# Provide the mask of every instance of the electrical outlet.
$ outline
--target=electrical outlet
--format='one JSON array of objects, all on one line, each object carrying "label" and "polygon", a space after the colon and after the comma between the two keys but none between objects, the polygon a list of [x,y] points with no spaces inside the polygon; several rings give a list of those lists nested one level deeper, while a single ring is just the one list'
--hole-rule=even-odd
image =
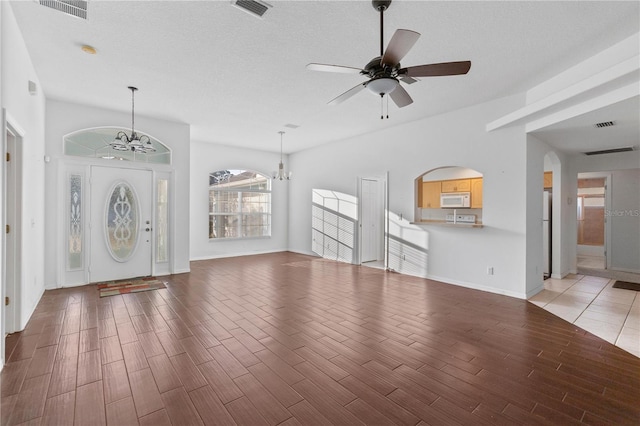
[{"label": "electrical outlet", "polygon": [[490,275],[494,275],[494,268],[492,267],[487,267],[487,274]]}]

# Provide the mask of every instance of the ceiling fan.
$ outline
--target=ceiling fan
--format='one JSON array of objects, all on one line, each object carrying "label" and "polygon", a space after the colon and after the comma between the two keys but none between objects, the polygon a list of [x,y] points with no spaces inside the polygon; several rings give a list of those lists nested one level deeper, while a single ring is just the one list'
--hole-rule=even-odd
[{"label": "ceiling fan", "polygon": [[360,74],[370,79],[348,90],[329,102],[329,105],[337,105],[350,98],[366,87],[373,93],[382,96],[388,95],[400,109],[414,102],[406,90],[400,85],[400,81],[409,84],[416,83],[416,77],[446,76],[467,74],[471,66],[471,61],[464,61],[428,64],[402,68],[399,61],[406,55],[421,35],[414,31],[403,29],[396,30],[387,47],[386,52],[383,48],[383,35],[384,11],[391,5],[391,0],[373,0],[372,4],[375,10],[380,11],[380,56],[374,58],[363,68],[336,65],[312,63],[307,65],[307,69],[317,71]]}]

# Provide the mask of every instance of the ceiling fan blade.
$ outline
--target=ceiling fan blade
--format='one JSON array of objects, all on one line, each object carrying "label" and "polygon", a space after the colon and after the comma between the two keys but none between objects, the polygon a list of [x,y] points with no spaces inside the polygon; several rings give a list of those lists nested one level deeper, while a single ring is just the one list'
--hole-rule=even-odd
[{"label": "ceiling fan blade", "polygon": [[341,103],[353,96],[365,88],[365,83],[361,83],[356,86],[348,90],[332,100],[328,103],[328,104],[333,106]]},{"label": "ceiling fan blade", "polygon": [[443,76],[467,74],[471,66],[471,61],[460,61],[458,62],[451,62],[431,64],[415,66],[400,69],[398,72],[399,75],[411,77],[420,77]]},{"label": "ceiling fan blade", "polygon": [[381,64],[392,66],[398,65],[402,58],[406,55],[416,42],[420,36],[420,34],[414,31],[403,29],[397,29],[387,47],[381,60]]},{"label": "ceiling fan blade", "polygon": [[358,74],[364,70],[358,68],[345,66],[326,64],[311,63],[306,66],[306,68],[313,71],[332,72],[341,73]]},{"label": "ceiling fan blade", "polygon": [[395,104],[400,108],[404,107],[414,102],[408,93],[402,86],[398,85],[389,95]]},{"label": "ceiling fan blade", "polygon": [[420,80],[408,76],[404,76],[399,78],[401,81],[407,84],[412,84]]}]

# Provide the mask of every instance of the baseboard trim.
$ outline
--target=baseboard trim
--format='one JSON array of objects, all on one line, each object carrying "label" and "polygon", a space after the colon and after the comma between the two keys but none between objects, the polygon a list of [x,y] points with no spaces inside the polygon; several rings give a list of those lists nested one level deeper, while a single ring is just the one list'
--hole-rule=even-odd
[{"label": "baseboard trim", "polygon": [[280,249],[276,250],[254,251],[248,252],[244,252],[228,253],[216,255],[200,256],[191,258],[190,261],[210,260],[217,259],[246,256],[265,254],[284,252],[289,251],[285,249]]},{"label": "baseboard trim", "polygon": [[438,281],[447,284],[451,284],[463,287],[487,292],[525,300],[528,298],[527,294],[525,293],[516,292],[478,284],[464,281],[454,280],[449,278],[430,275],[427,275],[426,278],[432,280]]}]

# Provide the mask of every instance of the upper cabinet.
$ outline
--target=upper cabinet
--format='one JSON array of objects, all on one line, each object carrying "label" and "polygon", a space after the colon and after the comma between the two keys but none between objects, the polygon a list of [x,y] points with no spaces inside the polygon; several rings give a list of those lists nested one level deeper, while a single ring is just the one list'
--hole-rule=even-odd
[{"label": "upper cabinet", "polygon": [[422,208],[440,208],[441,181],[432,181],[430,182],[422,182],[422,191],[421,189],[422,198],[421,202],[419,206]]},{"label": "upper cabinet", "polygon": [[476,178],[470,179],[471,193],[471,208],[482,208],[482,198],[483,178]]},{"label": "upper cabinet", "polygon": [[549,189],[552,188],[553,182],[553,172],[549,171],[548,172],[544,172],[543,182],[544,182],[543,188],[545,189]]},{"label": "upper cabinet", "polygon": [[471,179],[456,179],[454,180],[446,180],[441,182],[441,193],[462,192],[470,192],[471,188]]}]

